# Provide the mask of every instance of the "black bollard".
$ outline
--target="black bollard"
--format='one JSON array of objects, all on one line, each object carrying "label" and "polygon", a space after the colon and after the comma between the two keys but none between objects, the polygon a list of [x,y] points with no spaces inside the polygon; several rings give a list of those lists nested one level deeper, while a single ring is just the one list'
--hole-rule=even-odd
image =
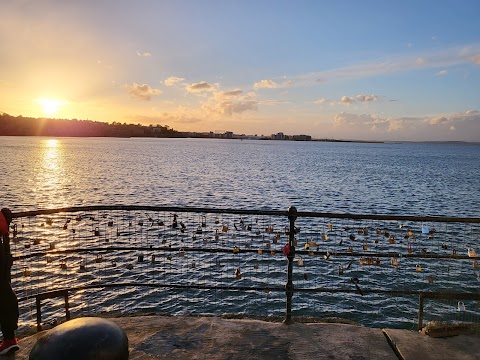
[{"label": "black bollard", "polygon": [[118,325],[111,321],[105,319],[92,317],[86,317],[68,321],[48,331],[38,339],[31,351],[29,357],[30,360],[58,360],[62,359],[77,360],[126,360],[129,356],[127,335]]}]

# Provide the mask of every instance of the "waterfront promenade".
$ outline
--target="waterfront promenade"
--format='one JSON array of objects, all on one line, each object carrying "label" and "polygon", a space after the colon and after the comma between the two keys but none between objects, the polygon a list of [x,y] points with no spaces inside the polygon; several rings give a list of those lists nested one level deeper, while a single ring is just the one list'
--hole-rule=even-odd
[{"label": "waterfront promenade", "polygon": [[[162,359],[323,359],[436,359],[480,359],[480,333],[463,334],[446,338],[434,338],[415,331],[392,329],[369,328],[361,326],[333,323],[294,323],[290,325],[256,320],[234,319],[225,319],[216,317],[152,316],[111,318],[124,329],[129,339],[130,360]],[[27,359],[30,351],[41,333],[23,338],[20,342],[21,350],[5,358],[21,360]]]}]

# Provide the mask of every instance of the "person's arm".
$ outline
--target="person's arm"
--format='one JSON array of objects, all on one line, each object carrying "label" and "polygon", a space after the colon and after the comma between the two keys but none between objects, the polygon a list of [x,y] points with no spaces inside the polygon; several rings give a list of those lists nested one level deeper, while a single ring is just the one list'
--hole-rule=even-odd
[{"label": "person's arm", "polygon": [[0,276],[2,279],[6,279],[11,283],[11,268],[13,261],[10,249],[9,234],[9,227],[12,220],[12,216],[11,211],[7,208],[3,208],[0,212],[0,237],[2,241],[0,248]]},{"label": "person's arm", "polygon": [[3,235],[8,233],[10,224],[12,219],[12,216],[11,211],[7,208],[3,208],[0,212],[1,212],[0,217],[0,236],[4,236]]}]

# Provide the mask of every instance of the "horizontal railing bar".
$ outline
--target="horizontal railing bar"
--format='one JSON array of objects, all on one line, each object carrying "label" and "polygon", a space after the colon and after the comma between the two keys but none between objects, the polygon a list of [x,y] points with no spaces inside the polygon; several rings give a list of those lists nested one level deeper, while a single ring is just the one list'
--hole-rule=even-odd
[{"label": "horizontal railing bar", "polygon": [[[326,288],[295,288],[294,291],[304,293],[356,293],[360,292],[356,289],[348,289]],[[398,295],[417,295],[422,292],[418,290],[392,290],[370,289],[365,289],[361,289],[363,295],[368,294],[375,294]]]},{"label": "horizontal railing bar", "polygon": [[[12,213],[13,218],[29,217],[33,216],[60,213],[78,212],[115,210],[132,211],[156,211],[181,212],[206,213],[229,214],[250,215],[289,216],[288,211],[268,210],[225,209],[215,208],[155,206],[125,205],[99,205],[95,206],[87,206],[69,207],[53,209],[44,209],[29,211]],[[300,211],[295,214],[297,217],[324,218],[380,220],[409,221],[432,222],[480,223],[480,218],[462,217],[463,218],[428,216],[381,215],[363,214],[343,214],[333,213],[311,212]]]},{"label": "horizontal railing bar", "polygon": [[[97,247],[95,248],[75,249],[55,250],[40,252],[31,253],[26,255],[12,257],[13,260],[21,260],[30,258],[50,255],[74,253],[97,252],[104,252],[111,253],[117,251],[147,251],[151,252],[155,251],[174,252],[179,252],[183,251],[188,252],[220,253],[233,254],[232,249],[218,248],[199,248],[177,247]],[[258,253],[258,250],[254,249],[243,249],[239,251],[245,253]],[[238,253],[234,253],[234,254],[238,255]]]},{"label": "horizontal railing bar", "polygon": [[301,211],[297,212],[297,217],[333,218],[346,219],[355,219],[362,220],[360,219],[375,220],[397,220],[404,221],[437,222],[448,222],[471,223],[480,223],[480,218],[463,217],[463,218],[448,217],[426,216],[416,216],[394,215],[384,215],[362,214],[347,214],[330,213],[310,212]]},{"label": "horizontal railing bar", "polygon": [[40,215],[46,215],[58,213],[62,213],[96,211],[148,211],[179,212],[206,213],[229,214],[252,215],[286,216],[288,215],[288,211],[260,210],[230,209],[208,208],[184,207],[154,206],[124,205],[100,205],[96,206],[89,206],[69,207],[53,209],[43,209],[31,211],[12,213],[12,218],[29,217]]},{"label": "horizontal railing bar", "polygon": [[[362,295],[371,294],[398,295],[421,295],[427,298],[436,299],[469,299],[474,300],[476,299],[480,300],[480,294],[473,293],[447,292],[424,292],[420,290],[389,290],[371,289],[367,289],[361,288]],[[295,288],[294,290],[295,292],[310,293],[357,293],[358,295],[358,290],[354,289],[346,289],[324,288]]]},{"label": "horizontal railing bar", "polygon": [[31,297],[35,297],[39,300],[44,300],[53,297],[59,297],[66,296],[68,291],[68,289],[65,289],[61,290],[55,290],[44,293],[40,293],[33,296]]},{"label": "horizontal railing bar", "polygon": [[[105,252],[110,253],[118,251],[145,251],[152,252],[156,251],[171,252],[178,252],[182,251],[186,252],[221,253],[229,254],[233,253],[232,249],[222,248],[163,247],[96,247],[91,248],[55,250],[39,252],[35,252],[19,256],[15,256],[12,258],[14,261],[49,255],[64,254],[92,252]],[[469,260],[479,260],[480,256],[456,255],[424,254],[414,254],[393,252],[383,253],[340,252],[318,251],[296,250],[296,255],[312,256],[309,254],[313,253],[313,256],[330,256],[331,258],[338,257],[356,258],[360,257],[367,258],[390,258],[394,257],[399,258],[440,259]],[[240,256],[241,253],[258,253],[258,249],[250,249],[240,248],[239,252],[234,254]],[[268,250],[263,250],[264,254],[267,255],[271,252]],[[283,256],[279,250],[276,254]]]},{"label": "horizontal railing bar", "polygon": [[[281,292],[285,291],[285,287],[266,287],[244,286],[193,285],[168,284],[150,283],[145,283],[125,282],[127,283],[105,284],[96,284],[62,289],[45,292],[19,298],[18,301],[21,302],[37,297],[45,299],[56,294],[62,294],[66,291],[76,291],[107,288],[130,287],[170,288],[181,289],[219,290],[252,291],[267,291]],[[425,298],[434,299],[453,299],[480,300],[480,293],[456,292],[426,292],[419,290],[393,290],[371,289],[362,289],[362,294],[366,295],[368,294],[401,295],[420,295]],[[296,288],[292,291],[299,293],[345,293],[358,294],[358,290],[354,289],[320,288]]]},{"label": "horizontal railing bar", "polygon": [[410,258],[433,259],[451,259],[466,260],[470,259],[473,260],[480,259],[480,256],[456,255],[452,255],[428,254],[400,253],[396,252],[378,253],[347,252],[338,252],[320,251],[296,250],[296,254],[305,255],[309,255],[312,251],[314,255],[319,255],[330,256],[331,258],[338,257],[352,257],[375,258],[389,258],[394,257],[399,258]]},{"label": "horizontal railing bar", "polygon": [[129,283],[105,284],[97,284],[81,286],[58,290],[35,294],[18,298],[18,302],[22,302],[39,296],[45,298],[49,296],[49,294],[55,294],[66,290],[71,291],[76,291],[96,289],[107,288],[130,287],[139,287],[162,288],[189,289],[212,290],[223,290],[246,291],[262,291],[269,290],[267,291],[285,292],[285,287],[266,287],[228,286],[190,285],[170,284],[148,283],[139,283],[127,282]]},{"label": "horizontal railing bar", "polygon": [[480,300],[480,293],[461,293],[459,294],[463,296],[462,297],[458,297],[459,293],[445,293],[439,292],[441,293],[424,293],[420,294],[425,298],[432,299],[455,299],[476,300]]}]

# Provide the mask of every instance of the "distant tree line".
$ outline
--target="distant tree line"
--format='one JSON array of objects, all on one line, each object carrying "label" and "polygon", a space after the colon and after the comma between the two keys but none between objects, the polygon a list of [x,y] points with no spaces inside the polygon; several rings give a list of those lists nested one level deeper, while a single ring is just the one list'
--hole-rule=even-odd
[{"label": "distant tree line", "polygon": [[140,124],[129,124],[117,122],[108,123],[90,120],[37,118],[18,116],[14,116],[4,113],[0,113],[0,136],[58,136],[81,137],[183,137],[184,134],[173,129],[168,126],[154,125],[145,126]]}]

